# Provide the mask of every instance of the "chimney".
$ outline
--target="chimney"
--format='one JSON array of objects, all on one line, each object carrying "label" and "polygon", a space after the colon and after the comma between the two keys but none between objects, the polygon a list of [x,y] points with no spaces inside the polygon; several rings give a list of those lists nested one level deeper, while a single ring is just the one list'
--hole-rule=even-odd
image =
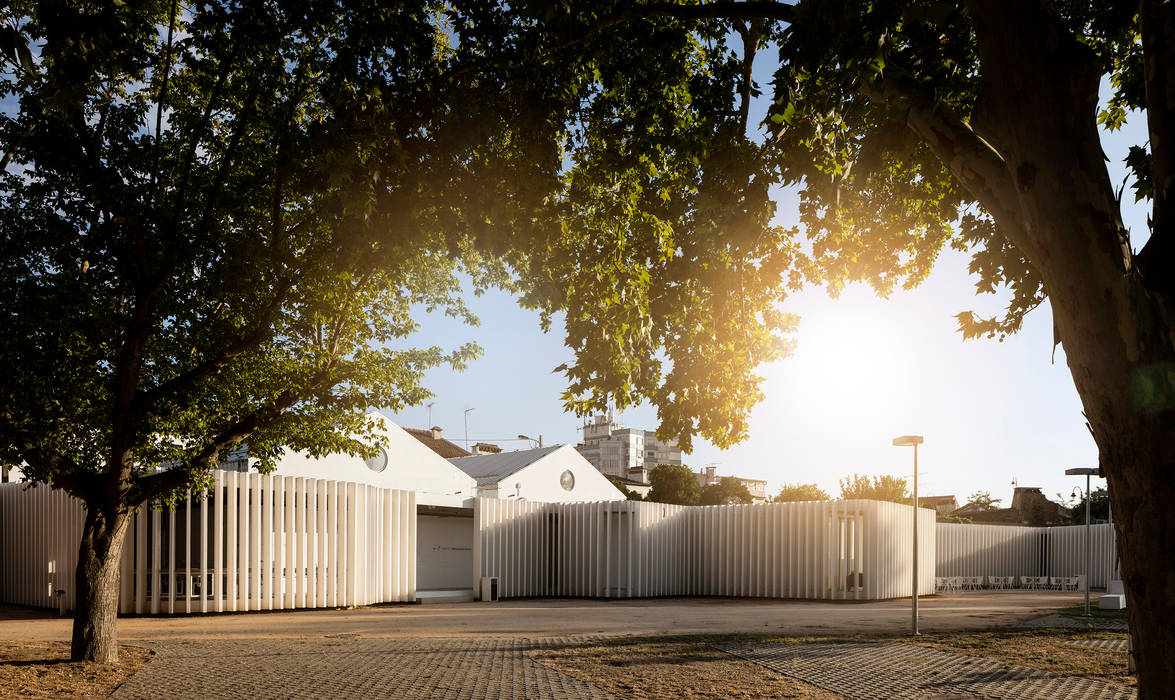
[{"label": "chimney", "polygon": [[717,465],[710,465],[705,467],[706,481],[707,484],[713,483],[716,475]]},{"label": "chimney", "polygon": [[436,426],[431,427],[432,439],[437,440],[441,439],[442,433],[442,428]]},{"label": "chimney", "polygon": [[480,455],[500,453],[502,451],[500,447],[494,444],[488,443],[484,443],[478,442],[473,447],[473,455]]}]

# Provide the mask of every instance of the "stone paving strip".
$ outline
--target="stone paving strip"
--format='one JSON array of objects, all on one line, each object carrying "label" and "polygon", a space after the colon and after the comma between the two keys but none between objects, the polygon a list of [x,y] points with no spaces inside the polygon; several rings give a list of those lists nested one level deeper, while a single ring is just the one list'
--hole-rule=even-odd
[{"label": "stone paving strip", "polygon": [[1089,640],[1075,640],[1063,642],[1062,643],[1069,646],[1106,650],[1127,653],[1129,640],[1125,639],[1091,639]]},{"label": "stone paving strip", "polygon": [[1138,696],[1135,689],[1084,678],[1060,675],[1039,670],[1009,665],[995,660],[968,656],[899,643],[785,643],[719,645],[723,651],[783,674],[855,700],[883,700],[891,698],[919,698],[956,696],[1037,700],[1047,699],[1068,700],[1134,699]]},{"label": "stone paving strip", "polygon": [[436,639],[366,638],[355,635],[332,635],[318,638],[299,638],[191,641],[149,641],[128,643],[153,649],[157,655],[114,693],[113,698],[199,697],[204,698],[421,698],[453,700],[488,698],[503,700],[614,698],[602,690],[530,660],[526,651],[581,641],[577,639],[549,639],[541,640],[468,638]]},{"label": "stone paving strip", "polygon": [[1088,618],[1058,614],[1052,614],[1017,623],[1012,627],[1029,629],[1038,628],[1052,628],[1105,631],[1116,632],[1128,632],[1128,623],[1123,620],[1107,619],[1094,617]]}]

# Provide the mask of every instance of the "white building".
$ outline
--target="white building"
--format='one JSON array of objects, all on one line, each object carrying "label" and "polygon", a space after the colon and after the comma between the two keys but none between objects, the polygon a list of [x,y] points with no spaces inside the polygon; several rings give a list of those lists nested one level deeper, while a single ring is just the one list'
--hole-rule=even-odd
[{"label": "white building", "polygon": [[548,502],[572,502],[625,500],[624,495],[610,483],[606,477],[569,445],[557,445],[543,448],[453,458],[448,461],[477,481],[477,496],[493,498]]},{"label": "white building", "polygon": [[647,483],[649,471],[661,464],[678,465],[682,464],[682,453],[675,440],[663,441],[658,439],[655,432],[624,427],[610,414],[597,416],[583,427],[583,443],[575,447],[585,459],[603,473],[612,476]]},{"label": "white building", "polygon": [[718,483],[724,479],[732,479],[743,484],[752,496],[752,503],[757,504],[766,503],[770,501],[767,494],[767,481],[730,476],[717,476],[717,466],[709,465],[696,473],[700,488],[704,488],[709,485]]},{"label": "white building", "polygon": [[[415,437],[381,414],[369,414],[383,424],[383,437],[386,443],[377,456],[367,460],[346,454],[338,453],[316,458],[300,451],[289,451],[279,460],[274,473],[278,475],[308,477],[368,484],[376,486],[416,492],[416,502],[423,505],[461,507],[476,495],[476,481],[441,457]],[[238,463],[231,454],[225,465]]]}]

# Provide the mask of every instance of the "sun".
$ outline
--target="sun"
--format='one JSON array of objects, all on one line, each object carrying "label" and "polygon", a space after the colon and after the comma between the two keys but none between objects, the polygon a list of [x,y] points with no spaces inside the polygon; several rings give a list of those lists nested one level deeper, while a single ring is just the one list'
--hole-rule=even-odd
[{"label": "sun", "polygon": [[798,332],[796,354],[789,362],[788,374],[792,380],[791,395],[810,414],[821,415],[830,420],[850,422],[856,419],[874,419],[893,410],[907,395],[906,381],[920,353],[911,341],[901,335],[901,330],[873,311],[874,304],[850,304],[828,306],[826,313],[806,315]]}]

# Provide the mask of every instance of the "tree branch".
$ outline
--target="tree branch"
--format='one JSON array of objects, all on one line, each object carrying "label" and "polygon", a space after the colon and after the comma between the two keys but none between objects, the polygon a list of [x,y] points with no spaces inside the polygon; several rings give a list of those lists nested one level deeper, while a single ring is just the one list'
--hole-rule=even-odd
[{"label": "tree branch", "polygon": [[690,5],[662,2],[635,6],[619,14],[602,19],[590,26],[581,34],[545,48],[540,55],[544,57],[582,43],[611,28],[631,21],[655,17],[664,17],[685,20],[722,19],[737,19],[754,21],[775,20],[791,23],[794,17],[794,6],[779,2],[756,0],[741,2],[720,0],[712,3]]},{"label": "tree branch", "polygon": [[1175,295],[1175,96],[1175,44],[1171,41],[1175,33],[1175,5],[1157,0],[1143,0],[1140,21],[1143,47],[1145,91],[1153,192],[1150,238],[1135,259],[1147,288]]},{"label": "tree branch", "polygon": [[904,111],[904,122],[935,154],[975,199],[998,221],[1002,231],[1009,236],[1013,244],[1026,251],[1034,250],[1035,246],[1023,233],[1018,224],[1021,220],[1015,193],[1007,191],[1007,185],[1012,179],[1005,160],[998,150],[976,133],[969,123],[948,106],[923,93],[912,81],[904,77],[900,68],[888,68],[883,76],[873,81],[862,78],[858,90],[872,100]]},{"label": "tree branch", "polygon": [[312,392],[329,384],[334,364],[333,359],[312,376],[305,386],[298,389],[289,389],[281,393],[270,402],[259,407],[222,431],[182,466],[137,477],[133,481],[133,487],[127,498],[128,502],[133,505],[158,497],[190,483],[193,473],[207,469],[208,464],[216,460],[223,451],[247,439],[257,430],[276,419]]},{"label": "tree branch", "polygon": [[198,383],[229,364],[233,360],[264,342],[271,335],[273,322],[293,288],[293,279],[282,278],[273,298],[247,332],[225,346],[217,353],[191,369],[163,383],[149,391],[140,393],[135,407],[136,418],[143,417],[162,400],[182,401],[195,390]]},{"label": "tree branch", "polygon": [[749,110],[753,89],[753,64],[765,22],[765,18],[754,18],[738,29],[743,41],[744,52],[742,70],[741,100],[739,116],[740,135],[745,137],[749,115]]},{"label": "tree branch", "polygon": [[174,32],[177,7],[177,0],[172,0],[164,58],[163,73],[159,94],[156,101],[154,152],[153,159],[154,163],[151,174],[151,183],[149,204],[154,201],[157,188],[161,143],[162,113],[170,75]]}]

